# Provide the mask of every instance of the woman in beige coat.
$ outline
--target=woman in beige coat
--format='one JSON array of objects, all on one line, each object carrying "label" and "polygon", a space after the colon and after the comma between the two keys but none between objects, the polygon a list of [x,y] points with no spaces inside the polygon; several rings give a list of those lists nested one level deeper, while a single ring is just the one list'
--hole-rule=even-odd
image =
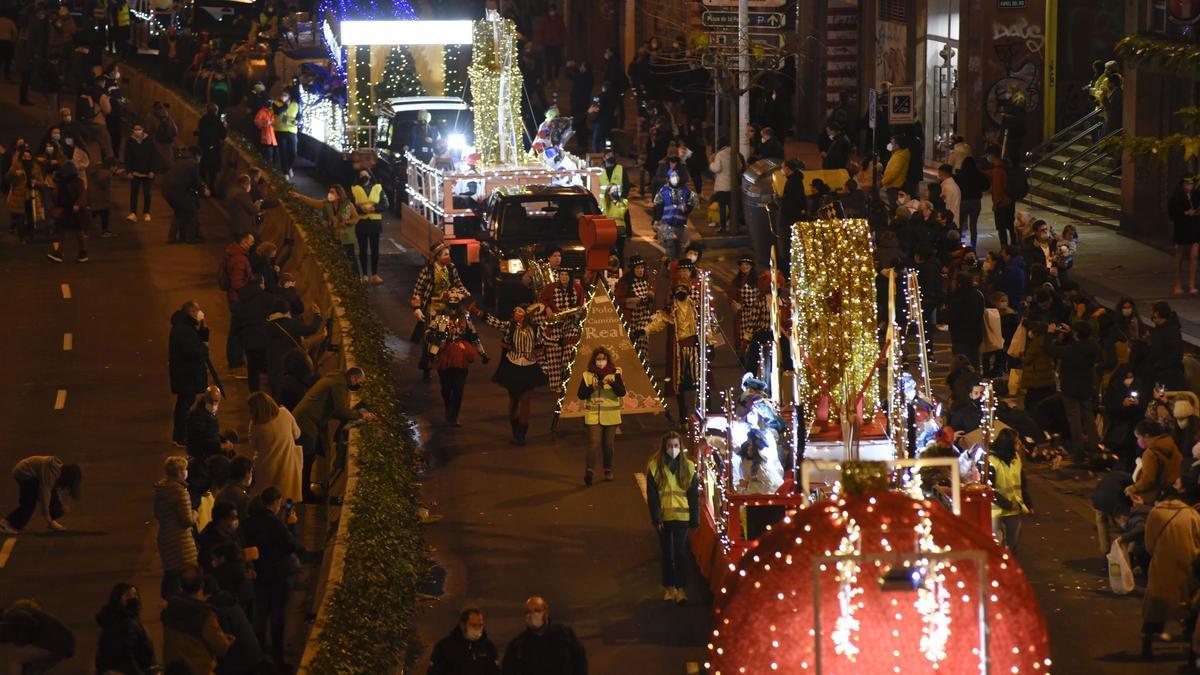
[{"label": "woman in beige coat", "polygon": [[302,502],[302,476],[303,458],[301,449],[296,443],[302,433],[292,414],[285,408],[279,405],[267,393],[255,392],[247,401],[251,419],[249,431],[250,446],[253,451],[255,481],[259,489],[274,486],[278,488],[285,499],[290,499],[297,503]]},{"label": "woman in beige coat", "polygon": [[1142,649],[1143,658],[1151,660],[1153,638],[1162,633],[1167,620],[1185,617],[1187,609],[1186,604],[1199,589],[1192,572],[1193,562],[1200,553],[1200,512],[1169,488],[1149,513],[1145,531],[1145,546],[1151,557],[1143,606]]},{"label": "woman in beige coat", "polygon": [[157,544],[164,572],[161,594],[164,599],[172,597],[179,591],[181,573],[184,568],[197,565],[197,550],[192,530],[196,521],[196,513],[192,508],[186,485],[188,474],[188,457],[180,455],[167,457],[164,466],[164,478],[154,485],[154,512],[158,525]]}]

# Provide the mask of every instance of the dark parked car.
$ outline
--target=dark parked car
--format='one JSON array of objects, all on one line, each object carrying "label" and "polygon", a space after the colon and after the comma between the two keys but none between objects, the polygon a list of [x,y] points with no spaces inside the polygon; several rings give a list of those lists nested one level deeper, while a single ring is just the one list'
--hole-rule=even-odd
[{"label": "dark parked car", "polygon": [[584,247],[580,240],[578,223],[580,216],[599,214],[600,210],[592,193],[581,187],[527,186],[516,190],[498,191],[491,195],[477,237],[481,241],[479,269],[482,299],[485,305],[502,317],[514,306],[532,301],[532,290],[522,281],[532,260],[544,258],[550,248],[563,248],[563,266],[579,270],[584,267]]}]

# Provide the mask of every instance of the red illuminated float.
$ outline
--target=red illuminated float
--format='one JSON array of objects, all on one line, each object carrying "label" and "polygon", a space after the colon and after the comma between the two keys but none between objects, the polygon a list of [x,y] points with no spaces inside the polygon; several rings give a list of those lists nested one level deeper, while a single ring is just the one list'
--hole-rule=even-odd
[{"label": "red illuminated float", "polygon": [[[804,508],[776,525],[734,566],[716,595],[713,633],[709,649],[707,672],[717,675],[818,672],[825,674],[936,672],[1046,673],[1050,665],[1046,626],[1028,582],[1009,554],[978,528],[939,505],[894,492],[848,489],[851,494]],[[850,470],[879,471],[856,464]],[[848,474],[844,479],[847,487],[857,484]]]}]

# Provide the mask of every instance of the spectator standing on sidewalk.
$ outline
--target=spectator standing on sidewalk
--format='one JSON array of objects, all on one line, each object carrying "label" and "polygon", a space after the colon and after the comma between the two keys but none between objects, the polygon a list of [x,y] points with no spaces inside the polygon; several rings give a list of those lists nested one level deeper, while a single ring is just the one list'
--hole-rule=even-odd
[{"label": "spectator standing on sidewalk", "polygon": [[161,101],[154,102],[150,124],[150,133],[158,153],[161,168],[165,170],[170,168],[174,160],[174,145],[179,133],[178,125],[171,115],[169,105]]},{"label": "spectator standing on sidewalk", "polygon": [[1008,162],[1002,158],[1002,153],[998,146],[993,145],[988,147],[985,153],[985,157],[991,166],[983,172],[989,179],[989,189],[992,195],[993,209],[997,232],[1001,246],[1020,243],[1015,230],[1016,203],[1010,195],[1008,189]]},{"label": "spectator standing on sidewalk", "polygon": [[11,475],[18,485],[18,506],[0,522],[0,533],[14,534],[24,529],[37,509],[44,516],[50,530],[64,530],[64,526],[57,521],[68,511],[61,498],[64,494],[76,503],[81,497],[82,471],[78,464],[65,464],[59,457],[47,455],[41,456],[36,455],[23,458],[13,467]]},{"label": "spectator standing on sidewalk", "polygon": [[155,647],[140,619],[142,604],[140,594],[136,586],[122,582],[114,585],[110,592],[109,600],[100,610],[95,619],[101,630],[98,641],[95,663],[97,673],[117,672],[132,675],[140,675],[156,672],[158,668],[155,653]]},{"label": "spectator standing on sidewalk", "polygon": [[1151,326],[1146,348],[1139,351],[1135,364],[1143,384],[1150,385],[1164,384],[1169,391],[1183,390],[1187,388],[1184,373],[1183,359],[1184,351],[1180,322],[1178,316],[1164,300],[1153,303],[1151,311]]},{"label": "spectator standing on sidewalk", "polygon": [[112,171],[109,165],[110,160],[106,159],[98,162],[92,162],[88,167],[86,173],[87,178],[86,185],[87,199],[91,216],[99,221],[101,228],[101,238],[112,238],[118,235],[110,230],[111,194]]},{"label": "spectator standing on sidewalk", "polygon": [[137,222],[138,196],[140,190],[143,197],[143,221],[148,222],[152,219],[150,214],[152,185],[157,163],[157,149],[145,131],[145,127],[139,123],[134,123],[130,137],[126,143],[124,150],[125,167],[130,179],[130,212],[125,219],[133,222]]},{"label": "spectator standing on sidewalk", "polygon": [[574,631],[563,624],[550,623],[550,607],[541,596],[533,596],[526,600],[524,607],[525,630],[508,643],[503,659],[502,670],[503,675],[587,675],[586,654]]},{"label": "spectator standing on sidewalk", "polygon": [[1190,176],[1184,178],[1171,194],[1168,204],[1168,212],[1173,224],[1173,233],[1175,264],[1175,282],[1173,293],[1178,296],[1184,294],[1183,277],[1184,260],[1189,260],[1188,291],[1192,296],[1200,293],[1197,287],[1197,262],[1200,255],[1200,193],[1196,189],[1196,180]]},{"label": "spectator standing on sidewalk", "polygon": [[269,395],[260,391],[251,395],[247,401],[250,417],[249,440],[254,460],[254,472],[260,484],[277,486],[284,498],[299,503],[303,498],[301,480],[303,461],[302,449],[297,445],[301,432],[291,412],[281,406]]},{"label": "spectator standing on sidewalk", "polygon": [[234,641],[221,630],[215,610],[205,602],[207,598],[204,592],[204,576],[200,569],[193,563],[180,571],[180,593],[169,598],[166,608],[161,613],[163,628],[163,662],[169,666],[176,661],[184,662],[190,673],[213,673],[218,664],[218,660],[228,652]]},{"label": "spectator standing on sidewalk", "polygon": [[486,634],[483,611],[475,607],[467,607],[461,613],[458,623],[447,636],[438,641],[432,651],[427,675],[500,675],[498,649]]},{"label": "spectator standing on sidewalk", "polygon": [[[262,275],[256,275],[238,291],[238,302],[231,319],[231,331],[237,332],[246,356],[248,387],[251,393],[258,391],[261,385],[261,378],[268,375],[266,350],[268,344],[266,331],[267,327],[267,318],[272,311],[276,297],[266,291]],[[272,245],[268,242],[259,247],[264,248]]]},{"label": "spectator standing on sidewalk", "polygon": [[664,601],[686,602],[686,563],[688,556],[688,532],[699,527],[699,485],[695,464],[683,452],[683,437],[672,430],[662,437],[659,448],[649,460],[646,473],[647,502],[651,523],[658,533],[661,547]]},{"label": "spectator standing on sidewalk", "polygon": [[297,102],[291,100],[291,93],[285,88],[280,93],[272,108],[274,115],[274,130],[278,145],[280,170],[290,179],[293,175],[292,167],[296,157],[298,145],[297,140],[299,108]]},{"label": "spectator standing on sidewalk", "polygon": [[173,441],[177,447],[183,447],[187,440],[186,429],[188,413],[196,398],[207,389],[209,353],[208,347],[209,329],[205,321],[205,316],[199,304],[194,300],[188,300],[172,315],[168,352],[170,390],[176,397],[173,419]]},{"label": "spectator standing on sidewalk", "polygon": [[[962,212],[962,192],[953,175],[953,168],[948,164],[942,164],[938,169],[938,174],[941,194],[946,208],[952,215],[960,234],[960,240],[964,235],[963,224],[961,220]],[[976,228],[971,229],[971,247],[975,248],[977,240]]]},{"label": "spectator standing on sidewalk", "polygon": [[16,42],[18,35],[18,29],[13,19],[3,14],[0,18],[0,72],[3,76],[5,82],[12,82],[11,70],[13,62]]},{"label": "spectator standing on sidewalk", "polygon": [[732,150],[727,136],[721,136],[718,142],[719,148],[713,157],[708,168],[713,175],[714,182],[712,199],[718,206],[718,221],[715,225],[719,232],[727,234],[730,230],[729,223],[733,166]]},{"label": "spectator standing on sidewalk", "polygon": [[[375,181],[369,171],[363,170],[359,173],[358,181],[351,189],[351,194],[360,217],[355,225],[355,236],[358,246],[359,269],[364,283],[380,284],[383,280],[378,274],[379,252],[379,243],[382,230],[382,218],[385,205],[382,185]],[[370,252],[368,261],[368,248]]]},{"label": "spectator standing on sidewalk", "polygon": [[185,569],[198,564],[196,544],[192,533],[197,519],[187,487],[188,473],[188,457],[181,455],[175,455],[167,458],[164,464],[164,478],[154,485],[154,514],[158,523],[157,544],[164,572],[160,596],[167,600],[179,592],[181,575]]},{"label": "spectator standing on sidewalk", "polygon": [[199,121],[197,130],[201,176],[205,184],[212,188],[216,187],[221,164],[222,150],[223,144],[227,134],[227,125],[221,116],[217,104],[209,103],[206,107],[206,111]]},{"label": "spectator standing on sidewalk", "polygon": [[32,243],[36,212],[42,210],[39,186],[43,179],[40,165],[34,161],[32,148],[18,140],[11,166],[6,169],[5,182],[8,188],[7,203],[10,219],[10,226],[17,235],[21,243]]},{"label": "spectator standing on sidewalk", "polygon": [[77,262],[83,263],[89,260],[86,249],[87,241],[87,229],[91,219],[87,199],[86,189],[74,162],[66,161],[58,169],[55,182],[54,197],[54,213],[57,224],[57,233],[52,245],[52,251],[46,256],[55,263],[63,263],[63,246],[67,233],[74,233],[78,247]]},{"label": "spectator standing on sidewalk", "polygon": [[308,392],[294,410],[294,417],[302,432],[300,442],[304,452],[302,490],[306,503],[315,501],[315,495],[311,489],[311,472],[317,456],[329,457],[328,426],[331,421],[350,422],[362,419],[376,419],[370,411],[350,406],[350,392],[358,390],[366,380],[365,372],[361,368],[353,367],[342,373],[332,373],[321,378]]},{"label": "spectator standing on sidewalk", "polygon": [[1078,458],[1097,448],[1098,439],[1093,402],[1096,392],[1096,370],[1100,362],[1101,356],[1099,348],[1092,338],[1091,325],[1085,320],[1075,321],[1069,332],[1062,331],[1061,327],[1054,324],[1047,326],[1049,334],[1058,338],[1052,341],[1048,340],[1044,350],[1049,356],[1059,361],[1059,377],[1062,403],[1065,411],[1072,444]]},{"label": "spectator standing on sidewalk", "polygon": [[1144,660],[1153,660],[1153,639],[1163,633],[1167,619],[1185,619],[1183,609],[1189,605],[1198,589],[1197,577],[1194,572],[1196,559],[1200,552],[1200,515],[1194,505],[1195,489],[1188,489],[1186,498],[1171,487],[1161,500],[1155,503],[1146,520],[1145,533],[1145,548],[1151,556],[1143,605],[1143,616],[1141,654]]},{"label": "spectator standing on sidewalk", "polygon": [[950,296],[947,302],[945,322],[949,328],[951,339],[951,351],[953,355],[963,355],[976,370],[980,369],[980,347],[984,337],[984,329],[983,325],[986,300],[977,286],[973,277],[966,273],[960,273],[956,280],[955,290]]},{"label": "spectator standing on sidewalk", "polygon": [[[218,276],[218,285],[222,290],[226,290],[229,310],[231,317],[236,315],[240,289],[248,284],[253,275],[249,254],[254,244],[254,235],[248,232],[235,235],[236,239],[225,248]],[[228,366],[231,371],[236,371],[244,365],[244,353],[242,343],[237,331],[232,325],[228,333],[226,351]]]},{"label": "spectator standing on sidewalk", "polygon": [[252,194],[252,183],[248,174],[240,174],[237,179],[237,187],[232,190],[227,203],[230,233],[235,234],[245,232],[251,232],[258,237],[262,200],[256,200]]},{"label": "spectator standing on sidewalk", "polygon": [[284,388],[285,358],[290,352],[297,351],[311,364],[305,345],[305,338],[315,334],[321,330],[323,319],[319,306],[314,303],[311,308],[313,318],[305,324],[302,315],[293,314],[293,310],[286,299],[282,297],[276,297],[273,303],[272,310],[267,319],[267,357],[268,379],[271,391],[278,397]]},{"label": "spectator standing on sidewalk", "polygon": [[211,196],[210,188],[202,180],[195,149],[190,149],[183,152],[167,173],[162,182],[163,196],[173,211],[167,243],[184,243],[193,244],[203,240],[198,230],[199,202],[200,196]]},{"label": "spectator standing on sidewalk", "polygon": [[563,18],[559,15],[557,5],[550,4],[546,14],[538,23],[538,34],[537,41],[542,49],[545,69],[545,77],[547,81],[553,81],[558,79],[563,64],[564,54],[563,50],[566,34],[566,28]]},{"label": "spectator standing on sidewalk", "polygon": [[245,545],[258,548],[259,557],[255,564],[254,596],[255,602],[254,623],[260,644],[265,645],[269,635],[273,657],[277,666],[283,666],[284,638],[287,605],[299,570],[298,554],[301,550],[293,529],[297,521],[294,503],[285,510],[283,497],[277,487],[269,486],[250,504],[249,515],[242,527]]}]

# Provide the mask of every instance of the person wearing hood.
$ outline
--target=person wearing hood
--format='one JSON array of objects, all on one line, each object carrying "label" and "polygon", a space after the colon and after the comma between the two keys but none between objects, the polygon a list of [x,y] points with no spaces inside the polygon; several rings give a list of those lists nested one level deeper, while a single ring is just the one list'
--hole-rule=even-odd
[{"label": "person wearing hood", "polygon": [[86,249],[87,243],[87,228],[90,224],[91,217],[87,199],[86,189],[77,167],[73,161],[65,161],[58,169],[55,182],[54,204],[57,214],[58,231],[55,239],[52,243],[52,251],[46,255],[48,259],[56,263],[63,263],[63,250],[65,238],[68,232],[73,233],[76,239],[78,247],[77,261],[83,263],[89,260]]},{"label": "person wearing hood", "polygon": [[458,623],[447,636],[438,641],[431,654],[427,675],[500,675],[501,671],[498,665],[498,650],[486,633],[483,611],[476,607],[467,607],[461,611]]},{"label": "person wearing hood", "polygon": [[532,596],[526,600],[524,607],[525,630],[507,644],[502,664],[502,675],[586,675],[588,671],[586,654],[574,631],[569,626],[550,622],[550,607],[541,596]]},{"label": "person wearing hood", "polygon": [[593,480],[597,451],[602,452],[604,481],[614,480],[613,461],[616,431],[621,424],[622,401],[626,393],[621,370],[615,363],[609,350],[604,347],[596,347],[590,356],[587,369],[582,375],[577,397],[585,402],[584,423],[588,430],[589,442],[585,457],[585,485],[591,486]]},{"label": "person wearing hood", "polygon": [[1105,419],[1104,429],[1104,442],[1106,446],[1116,452],[1119,459],[1119,468],[1132,474],[1137,456],[1137,447],[1134,429],[1138,422],[1144,418],[1144,404],[1140,400],[1139,388],[1134,371],[1125,363],[1116,367],[1105,391],[1103,399]]},{"label": "person wearing hood", "polygon": [[189,299],[172,315],[168,349],[168,367],[171,393],[176,395],[172,437],[176,447],[183,447],[187,440],[186,431],[188,413],[197,396],[204,392],[208,385],[208,372],[209,354],[208,343],[210,331],[206,323],[206,317],[198,302]]},{"label": "person wearing hood", "polygon": [[1021,516],[1031,512],[1031,501],[1024,475],[1018,444],[1018,437],[1014,430],[1007,428],[1000,430],[992,444],[988,456],[988,467],[989,481],[995,490],[991,511],[994,532],[1003,532],[1003,543],[1015,554],[1017,550],[1021,524]]},{"label": "person wearing hood", "polygon": [[1197,578],[1193,571],[1195,561],[1200,554],[1200,515],[1194,506],[1195,492],[1190,490],[1183,496],[1169,483],[1164,494],[1149,512],[1145,528],[1145,546],[1151,556],[1142,610],[1143,615],[1141,653],[1144,660],[1153,660],[1153,639],[1164,632],[1166,621],[1177,618],[1184,619],[1183,610],[1200,589]]},{"label": "person wearing hood", "polygon": [[683,437],[675,431],[668,431],[661,439],[659,447],[649,460],[646,471],[646,498],[651,524],[658,532],[662,558],[662,581],[665,601],[686,602],[686,563],[688,556],[688,532],[699,527],[699,487],[696,465],[683,451]]},{"label": "person wearing hood", "polygon": [[179,592],[182,572],[188,567],[197,565],[198,553],[192,532],[197,518],[187,489],[188,469],[188,457],[181,455],[169,456],[164,464],[164,478],[154,485],[154,514],[158,523],[157,544],[164,573],[161,595],[165,600]]},{"label": "person wearing hood", "polygon": [[1200,441],[1200,416],[1197,416],[1193,405],[1186,399],[1181,398],[1175,400],[1172,404],[1172,423],[1169,427],[1169,432],[1181,453],[1190,453],[1191,449]]},{"label": "person wearing hood", "polygon": [[324,320],[320,307],[314,303],[310,309],[313,318],[305,322],[302,315],[294,316],[288,302],[284,297],[274,297],[271,307],[271,311],[266,318],[266,357],[268,380],[271,391],[275,393],[279,392],[284,371],[284,356],[296,348],[306,354],[305,338],[319,332],[322,328]]},{"label": "person wearing hood", "polygon": [[141,603],[140,594],[136,586],[124,582],[115,584],[111,590],[108,602],[101,608],[95,619],[101,630],[98,641],[95,665],[97,673],[117,672],[126,675],[147,675],[158,670],[154,645],[140,619]]},{"label": "person wearing hood", "polygon": [[1138,446],[1143,449],[1141,470],[1136,481],[1125,489],[1125,493],[1137,504],[1153,505],[1161,494],[1181,476],[1182,455],[1164,426],[1149,420],[1143,420],[1136,425],[1135,432]]}]

